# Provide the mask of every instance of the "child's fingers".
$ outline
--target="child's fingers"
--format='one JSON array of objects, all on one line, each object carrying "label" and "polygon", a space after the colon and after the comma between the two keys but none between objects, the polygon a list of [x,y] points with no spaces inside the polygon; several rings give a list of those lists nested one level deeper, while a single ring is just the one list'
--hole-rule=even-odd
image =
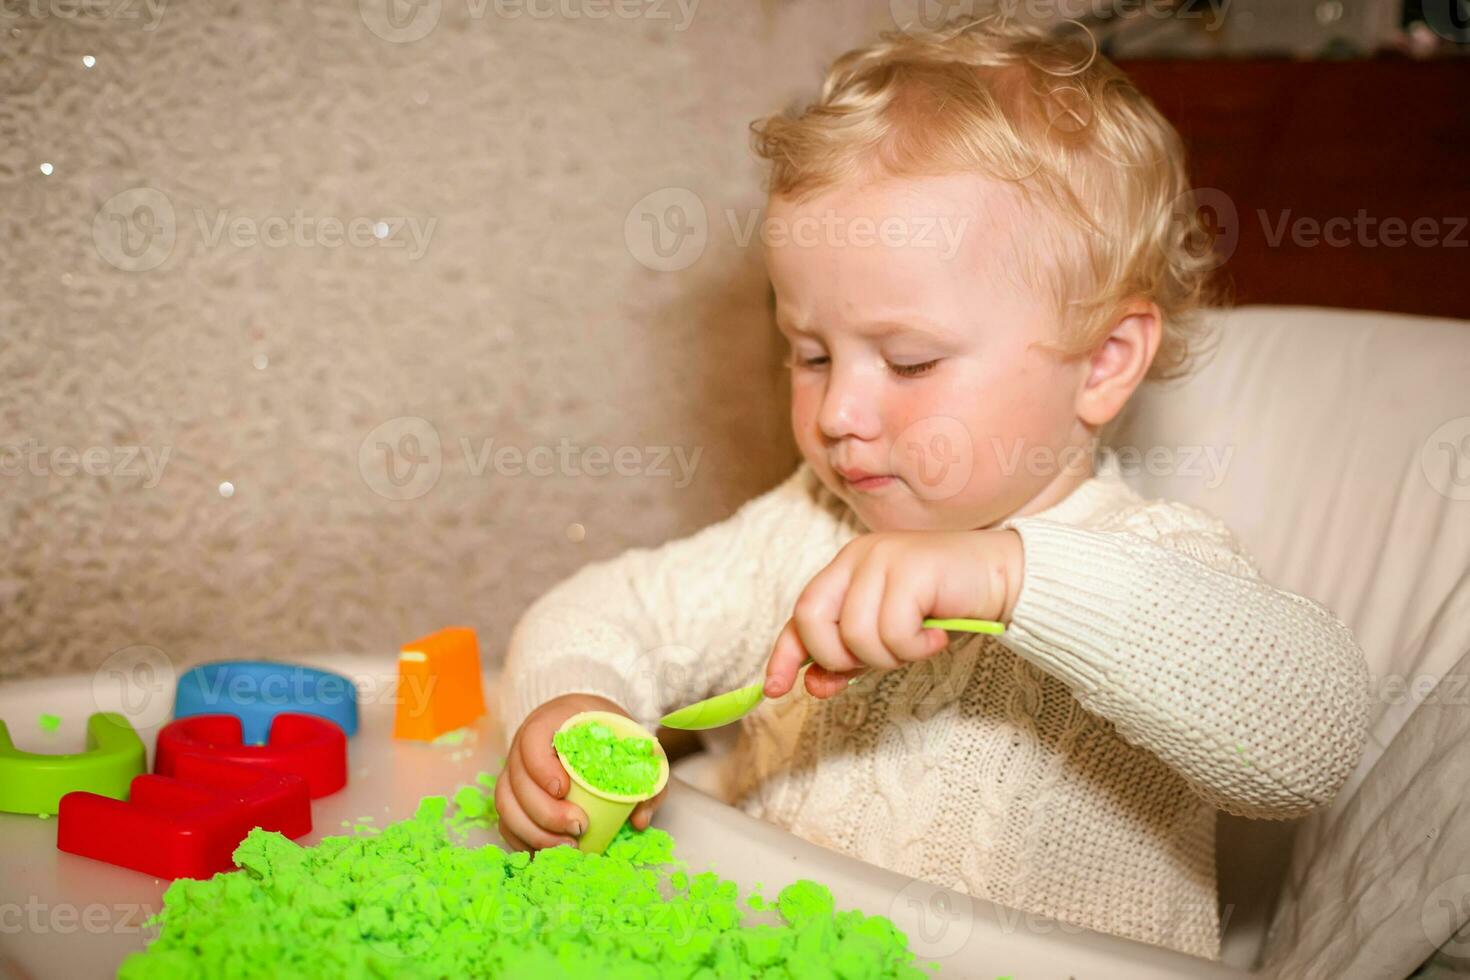
[{"label": "child's fingers", "polygon": [[814,662],[837,671],[857,669],[865,666],[864,661],[845,645],[842,616],[845,597],[852,584],[852,576],[862,556],[862,549],[850,542],[829,565],[813,577],[796,601],[791,618],[801,646]]},{"label": "child's fingers", "polygon": [[517,740],[520,759],[530,777],[544,792],[558,799],[564,796],[569,788],[569,779],[553,748],[552,738],[560,722],[552,716],[539,715],[534,712],[523,724]]},{"label": "child's fingers", "polygon": [[527,849],[539,849],[564,844],[576,845],[574,839],[546,831],[527,816],[510,784],[502,780],[496,782],[495,799],[502,835],[509,844],[511,839],[505,833],[506,829]]},{"label": "child's fingers", "polygon": [[879,615],[886,596],[891,590],[886,570],[880,562],[861,562],[854,571],[842,601],[838,619],[838,631],[844,650],[859,662],[851,665],[822,661],[835,671],[847,672],[865,665],[884,670],[895,669],[904,665],[884,644],[879,627]]},{"label": "child's fingers", "polygon": [[497,829],[502,839],[509,850],[513,851],[532,850],[528,845],[513,833],[503,821],[497,821]]},{"label": "child's fingers", "polygon": [[928,658],[946,647],[950,643],[948,631],[937,627],[924,628],[921,621],[925,613],[921,603],[910,592],[893,590],[883,596],[878,621],[878,630],[884,646],[902,662],[914,662]]},{"label": "child's fingers", "polygon": [[647,828],[655,811],[662,801],[667,792],[667,785],[657,795],[645,801],[639,803],[635,808],[629,820],[637,830],[643,830]]},{"label": "child's fingers", "polygon": [[767,678],[764,689],[765,695],[769,697],[780,697],[789,691],[794,685],[796,674],[807,655],[796,631],[794,620],[789,620],[776,639],[767,667]]},{"label": "child's fingers", "polygon": [[[811,598],[804,597],[797,601],[791,620],[800,645],[815,663],[833,670],[849,670],[864,667],[864,662],[845,646],[840,621],[842,594],[816,591]],[[818,584],[815,578],[808,590]]]},{"label": "child's fingers", "polygon": [[819,698],[828,698],[840,693],[847,688],[851,681],[865,673],[864,669],[849,671],[835,672],[815,663],[807,671],[805,677],[805,686],[812,695]]},{"label": "child's fingers", "polygon": [[547,832],[577,837],[585,830],[586,817],[582,810],[574,804],[556,798],[548,794],[544,788],[536,783],[524,765],[514,765],[510,771],[511,787],[518,802],[529,819]]},{"label": "child's fingers", "polygon": [[497,828],[506,844],[514,850],[531,850],[535,849],[521,836],[525,829],[520,825],[524,819],[519,807],[514,803],[514,795],[508,778],[500,778],[494,787],[494,797],[497,814]]},{"label": "child's fingers", "polygon": [[510,807],[509,798],[512,794],[509,788],[509,782],[507,777],[498,778],[493,791],[493,796],[497,813],[497,830],[505,843],[511,850],[530,850],[529,846],[511,829],[510,822],[506,817]]}]

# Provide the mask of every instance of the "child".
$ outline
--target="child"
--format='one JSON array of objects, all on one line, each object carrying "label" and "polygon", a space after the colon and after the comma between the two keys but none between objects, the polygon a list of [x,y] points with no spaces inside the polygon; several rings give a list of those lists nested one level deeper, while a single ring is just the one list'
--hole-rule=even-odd
[{"label": "child", "polygon": [[[514,631],[504,677],[503,721],[514,736],[496,797],[507,842],[522,849],[573,842],[586,816],[564,799],[568,778],[552,753],[550,734],[570,714],[593,707],[624,712],[652,729],[664,712],[764,677],[771,698],[743,720],[723,774],[729,802],[825,847],[1017,909],[1210,958],[1220,957],[1214,845],[1216,809],[1259,819],[1292,819],[1329,803],[1357,763],[1367,732],[1367,665],[1349,630],[1322,605],[1270,586],[1221,521],[1189,505],[1141,498],[1120,479],[1119,459],[1096,438],[1142,382],[1184,374],[1201,339],[1193,315],[1204,300],[1209,258],[1195,251],[1179,137],[1121,73],[1089,48],[991,18],[921,34],[892,34],[835,62],[815,106],[755,125],[759,152],[773,163],[765,240],[779,326],[791,344],[792,429],[805,462],[786,481],[699,534],[583,567],[532,605]],[[1000,638],[922,628],[925,616],[995,619],[1008,625]],[[646,828],[657,799],[636,809],[633,826]],[[961,232],[948,250],[936,226]],[[786,698],[809,655],[803,688]]]}]

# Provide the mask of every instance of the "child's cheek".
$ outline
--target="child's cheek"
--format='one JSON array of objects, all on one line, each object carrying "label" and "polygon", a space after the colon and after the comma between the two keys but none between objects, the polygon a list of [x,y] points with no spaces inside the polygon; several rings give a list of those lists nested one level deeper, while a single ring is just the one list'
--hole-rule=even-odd
[{"label": "child's cheek", "polygon": [[932,382],[898,386],[890,395],[886,405],[884,429],[889,441],[889,462],[892,471],[900,476],[916,496],[933,503],[952,501],[969,494],[982,473],[990,424],[982,407],[984,400],[971,385]]},{"label": "child's cheek", "polygon": [[[1028,456],[1036,447],[1050,445],[1056,435],[1054,393],[1036,372],[1021,369],[991,370],[988,362],[955,373],[949,383],[923,386],[907,393],[903,408],[906,430],[900,442],[921,444],[930,465],[923,471],[931,486],[924,488],[924,480],[919,478],[920,494],[936,505],[955,510],[988,514],[996,506],[1010,506],[1012,499],[1036,483],[1025,474]],[[937,464],[946,456],[953,464],[941,481],[935,481],[943,469]]]},{"label": "child's cheek", "polygon": [[996,382],[983,424],[988,430],[982,450],[977,453],[977,474],[986,480],[993,495],[1010,488],[1034,492],[1060,475],[1059,468],[1064,458],[1062,451],[1075,422],[1065,380],[1047,372],[1032,370]]},{"label": "child's cheek", "polygon": [[816,386],[798,381],[793,381],[791,393],[791,415],[793,432],[799,447],[805,454],[820,447],[820,434],[818,428],[818,415],[820,411],[822,394],[821,389]]}]

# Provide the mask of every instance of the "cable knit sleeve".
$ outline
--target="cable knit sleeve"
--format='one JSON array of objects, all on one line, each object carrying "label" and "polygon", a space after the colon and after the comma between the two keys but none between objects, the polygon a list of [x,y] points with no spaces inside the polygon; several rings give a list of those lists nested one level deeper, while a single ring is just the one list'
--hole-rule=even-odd
[{"label": "cable knit sleeve", "polygon": [[1250,818],[1292,819],[1330,802],[1358,762],[1367,735],[1369,674],[1365,657],[1345,624],[1319,603],[1266,584],[1226,527],[1205,513],[1178,503],[1155,501],[1122,518],[1115,530],[1074,527],[1041,518],[1021,518],[1008,522],[1023,538],[1025,568],[1022,587],[1004,643],[1016,653],[1064,681],[1084,708],[1112,722],[1122,739],[1149,751],[1180,773],[1201,797],[1219,809]]},{"label": "cable knit sleeve", "polygon": [[547,591],[528,608],[513,630],[500,686],[502,728],[508,740],[532,710],[553,697],[569,693],[592,693],[612,699],[650,729],[670,710],[747,682],[752,663],[761,663],[774,637],[751,627],[770,618],[770,607],[781,601],[778,585],[789,571],[780,564],[799,555],[818,511],[804,465],[780,485],[744,504],[735,514],[694,534],[656,547],[634,548],[610,559],[588,564]]}]

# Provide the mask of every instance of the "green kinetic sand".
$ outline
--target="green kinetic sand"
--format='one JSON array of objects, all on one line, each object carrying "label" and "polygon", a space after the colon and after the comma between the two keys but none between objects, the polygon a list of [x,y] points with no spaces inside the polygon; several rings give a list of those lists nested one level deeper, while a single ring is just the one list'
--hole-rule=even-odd
[{"label": "green kinetic sand", "polygon": [[649,794],[657,783],[660,767],[653,740],[642,737],[618,737],[607,725],[597,721],[590,721],[554,734],[553,744],[592,787],[605,792],[628,796]]},{"label": "green kinetic sand", "polygon": [[[798,881],[780,891],[778,924],[742,923],[737,885],[709,871],[691,875],[673,855],[673,840],[664,830],[623,828],[601,856],[562,846],[531,853],[509,853],[493,845],[470,848],[449,839],[452,828],[487,827],[496,818],[490,795],[474,786],[456,792],[459,814],[446,820],[447,799],[427,796],[413,818],[389,825],[375,836],[333,836],[306,848],[273,831],[253,830],[233,854],[241,870],[202,880],[178,879],[165,892],[162,912],[149,923],[163,928],[147,950],[127,957],[117,974],[121,980],[198,977],[505,978],[532,980],[597,976],[600,980],[744,980],[755,977],[789,980],[913,980],[929,976],[915,966],[904,935],[885,917],[835,909],[830,891],[811,881]],[[478,786],[489,790],[495,780],[481,773]]]}]

